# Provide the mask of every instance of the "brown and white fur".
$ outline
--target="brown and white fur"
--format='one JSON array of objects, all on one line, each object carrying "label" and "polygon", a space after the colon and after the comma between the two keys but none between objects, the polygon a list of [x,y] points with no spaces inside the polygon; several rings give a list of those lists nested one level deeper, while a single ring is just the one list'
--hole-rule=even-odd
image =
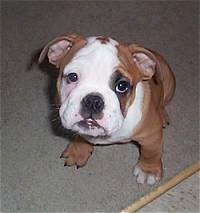
[{"label": "brown and white fur", "polygon": [[[77,133],[74,141],[69,144],[60,157],[65,158],[65,165],[70,166],[75,165],[79,167],[85,165],[93,150],[95,144],[103,144],[124,143],[132,141],[137,141],[140,146],[140,156],[134,171],[138,183],[146,183],[152,185],[161,178],[162,172],[162,147],[163,143],[162,134],[162,128],[170,121],[164,107],[170,102],[175,90],[175,78],[170,68],[162,56],[153,51],[136,44],[122,44],[111,38],[103,37],[102,36],[85,38],[75,34],[69,34],[59,37],[48,43],[44,48],[40,55],[39,62],[41,63],[47,54],[49,62],[60,69],[59,76],[57,82],[59,113],[61,120],[63,126]],[[123,92],[118,90],[125,88],[127,83],[127,90]],[[71,80],[69,80],[69,75],[75,75]],[[88,96],[93,96],[88,100]]]}]

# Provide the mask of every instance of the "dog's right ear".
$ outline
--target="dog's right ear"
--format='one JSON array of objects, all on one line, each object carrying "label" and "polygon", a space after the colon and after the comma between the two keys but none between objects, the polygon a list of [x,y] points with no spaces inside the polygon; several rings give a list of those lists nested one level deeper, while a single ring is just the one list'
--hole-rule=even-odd
[{"label": "dog's right ear", "polygon": [[66,35],[58,37],[48,43],[43,49],[40,54],[38,62],[41,63],[47,55],[49,62],[50,63],[54,65],[58,68],[60,68],[61,65],[63,60],[67,54],[68,55],[71,51],[74,52],[75,52],[83,46],[85,45],[86,41],[84,38],[75,34],[68,34],[70,35]]}]

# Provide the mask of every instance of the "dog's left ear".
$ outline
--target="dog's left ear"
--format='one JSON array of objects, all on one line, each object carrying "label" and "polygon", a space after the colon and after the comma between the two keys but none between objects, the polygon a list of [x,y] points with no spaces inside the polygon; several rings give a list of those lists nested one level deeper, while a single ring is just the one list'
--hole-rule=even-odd
[{"label": "dog's left ear", "polygon": [[149,50],[136,44],[131,44],[129,47],[130,52],[131,52],[134,63],[136,64],[140,71],[142,75],[143,80],[147,80],[151,79],[155,72],[156,72],[157,60],[155,56],[152,51]]}]

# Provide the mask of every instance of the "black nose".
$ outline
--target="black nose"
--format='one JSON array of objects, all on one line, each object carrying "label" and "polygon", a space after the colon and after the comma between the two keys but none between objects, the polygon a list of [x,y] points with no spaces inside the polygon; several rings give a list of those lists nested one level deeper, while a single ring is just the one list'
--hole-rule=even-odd
[{"label": "black nose", "polygon": [[96,115],[99,115],[102,111],[104,108],[104,103],[103,99],[99,93],[91,93],[89,94],[82,99],[81,104],[82,108],[81,113],[84,118],[92,117]]}]

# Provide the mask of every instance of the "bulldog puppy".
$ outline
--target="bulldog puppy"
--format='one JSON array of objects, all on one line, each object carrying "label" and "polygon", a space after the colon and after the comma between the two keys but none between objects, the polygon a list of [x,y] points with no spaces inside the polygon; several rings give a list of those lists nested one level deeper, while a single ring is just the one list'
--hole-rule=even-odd
[{"label": "bulldog puppy", "polygon": [[102,36],[85,38],[75,34],[66,34],[55,39],[47,44],[42,51],[39,58],[40,64],[47,55],[50,63],[56,66],[60,70],[57,82],[58,103],[60,119],[64,128],[74,131],[76,134],[74,141],[69,144],[60,157],[65,158],[65,166],[75,166],[80,167],[85,165],[93,150],[95,144],[103,144],[124,143],[135,141],[139,142],[140,152],[140,156],[134,170],[134,174],[138,183],[146,183],[152,185],[161,178],[162,172],[162,147],[163,143],[162,134],[162,128],[169,124],[169,119],[164,107],[171,101],[175,88],[175,78],[170,68],[162,56],[155,52],[137,44],[122,44],[111,38]]}]

